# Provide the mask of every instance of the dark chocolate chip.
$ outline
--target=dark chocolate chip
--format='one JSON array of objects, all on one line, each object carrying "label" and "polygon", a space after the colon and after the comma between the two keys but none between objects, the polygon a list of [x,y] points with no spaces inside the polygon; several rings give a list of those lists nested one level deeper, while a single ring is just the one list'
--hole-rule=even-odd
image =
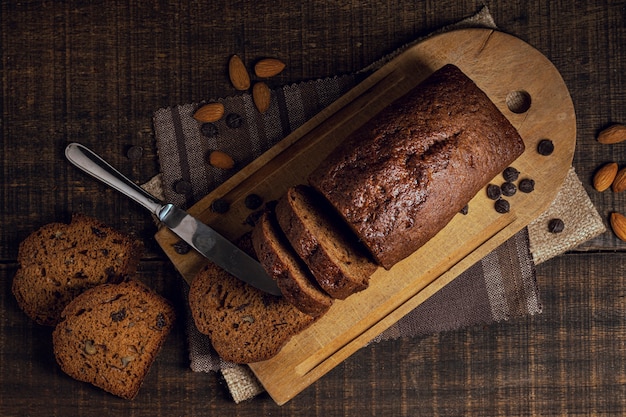
[{"label": "dark chocolate chip", "polygon": [[252,213],[245,219],[244,224],[254,227],[262,215],[264,211],[260,210]]},{"label": "dark chocolate chip", "polygon": [[236,113],[231,113],[226,116],[226,123],[229,128],[234,128],[232,129],[238,128],[242,126],[244,122],[244,120],[242,116]]},{"label": "dark chocolate chip", "polygon": [[549,221],[548,225],[548,229],[550,233],[554,233],[557,234],[562,232],[563,231],[565,226],[563,220],[562,220],[558,218],[554,218]]},{"label": "dark chocolate chip", "polygon": [[513,182],[517,180],[519,176],[520,173],[516,168],[512,167],[507,167],[503,172],[503,178],[504,178],[506,182]]},{"label": "dark chocolate chip", "polygon": [[95,235],[99,238],[103,238],[107,236],[107,233],[95,227],[92,227],[91,229],[94,235]]},{"label": "dark chocolate chip", "polygon": [[160,330],[164,328],[167,324],[165,317],[163,313],[159,313],[157,316],[156,321],[156,328]]},{"label": "dark chocolate chip", "polygon": [[219,131],[218,127],[213,123],[203,123],[200,129],[201,133],[205,136],[209,138],[212,138],[218,135]]},{"label": "dark chocolate chip", "polygon": [[520,191],[526,193],[530,193],[534,191],[535,181],[531,179],[524,179],[522,180],[521,180],[518,187]]},{"label": "dark chocolate chip", "polygon": [[537,148],[537,152],[541,155],[547,156],[552,154],[554,150],[554,145],[552,141],[548,139],[542,139],[538,144]]},{"label": "dark chocolate chip", "polygon": [[510,211],[510,205],[508,201],[503,199],[499,199],[495,202],[494,207],[497,212],[502,214],[507,213]]},{"label": "dark chocolate chip", "polygon": [[122,309],[116,312],[111,313],[111,320],[114,322],[119,322],[123,320],[126,316],[126,310],[127,309],[123,308]]},{"label": "dark chocolate chip", "polygon": [[143,148],[140,146],[135,146],[132,146],[128,149],[126,154],[128,159],[132,161],[136,161],[142,158],[143,154]]},{"label": "dark chocolate chip", "polygon": [[262,205],[263,201],[262,197],[256,194],[250,194],[245,198],[244,202],[245,206],[249,209],[253,210],[258,208]]},{"label": "dark chocolate chip", "polygon": [[469,210],[469,206],[467,205],[466,205],[460,210],[460,214],[465,215],[467,215]]},{"label": "dark chocolate chip", "polygon": [[219,199],[214,200],[211,205],[211,208],[214,212],[222,214],[227,212],[230,208],[230,205],[226,200],[217,198]]},{"label": "dark chocolate chip", "polygon": [[500,198],[502,193],[500,187],[494,184],[489,184],[487,187],[487,195],[489,199],[496,200]]},{"label": "dark chocolate chip", "polygon": [[187,242],[181,240],[172,245],[176,253],[182,255],[189,253],[190,249],[191,249],[190,245],[186,243]]},{"label": "dark chocolate chip", "polygon": [[517,189],[517,187],[511,182],[506,182],[501,185],[502,194],[505,196],[512,196],[516,193]]},{"label": "dark chocolate chip", "polygon": [[174,191],[179,194],[187,194],[191,192],[192,188],[191,184],[187,181],[183,180],[178,180],[174,185]]}]

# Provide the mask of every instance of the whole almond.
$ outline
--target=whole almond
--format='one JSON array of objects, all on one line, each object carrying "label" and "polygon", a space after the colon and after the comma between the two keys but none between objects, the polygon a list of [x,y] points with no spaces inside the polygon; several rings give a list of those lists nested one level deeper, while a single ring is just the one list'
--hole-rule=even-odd
[{"label": "whole almond", "polygon": [[223,169],[232,169],[235,164],[233,158],[225,152],[217,150],[215,150],[209,153],[208,160],[209,164],[216,168]]},{"label": "whole almond", "polygon": [[610,217],[610,223],[613,231],[620,240],[626,241],[626,217],[620,213],[616,212],[613,212]]},{"label": "whole almond", "polygon": [[252,92],[253,100],[259,112],[264,113],[269,108],[271,101],[271,94],[269,88],[266,83],[262,82],[258,82],[254,84]]},{"label": "whole almond", "polygon": [[193,116],[197,121],[205,123],[214,122],[219,120],[223,117],[224,113],[224,108],[223,104],[218,102],[214,102],[205,105],[201,107],[195,112]]},{"label": "whole almond", "polygon": [[611,162],[604,165],[598,170],[594,176],[593,181],[593,185],[596,190],[600,192],[604,191],[610,187],[613,183],[616,177],[618,170],[618,164],[614,162]]},{"label": "whole almond", "polygon": [[600,132],[597,139],[599,143],[606,144],[613,144],[621,142],[626,140],[626,125],[618,124],[614,124]]},{"label": "whole almond", "polygon": [[230,80],[235,89],[242,91],[246,90],[250,88],[250,78],[245,66],[243,62],[237,55],[233,55],[229,61],[229,74]]},{"label": "whole almond", "polygon": [[622,169],[618,171],[612,184],[612,190],[617,193],[626,190],[626,168],[622,168]]},{"label": "whole almond", "polygon": [[272,77],[282,72],[286,65],[281,61],[277,59],[273,58],[267,58],[261,60],[256,63],[254,69],[257,76],[261,78],[267,78]]}]

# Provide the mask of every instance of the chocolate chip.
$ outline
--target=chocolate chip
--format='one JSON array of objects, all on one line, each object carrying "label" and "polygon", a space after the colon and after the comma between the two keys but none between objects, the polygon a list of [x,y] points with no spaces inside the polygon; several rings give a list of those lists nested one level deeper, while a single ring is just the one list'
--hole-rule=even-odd
[{"label": "chocolate chip", "polygon": [[189,253],[191,249],[190,245],[186,243],[187,242],[181,240],[172,245],[173,248],[176,253],[182,255]]},{"label": "chocolate chip", "polygon": [[487,194],[488,198],[494,200],[498,200],[501,196],[502,192],[500,187],[494,184],[489,184],[487,187]]},{"label": "chocolate chip", "polygon": [[466,205],[460,210],[460,214],[465,215],[467,215],[469,210],[469,206],[467,205]]},{"label": "chocolate chip", "polygon": [[119,322],[123,320],[126,316],[126,312],[125,308],[122,308],[122,309],[116,312],[111,313],[111,320],[114,322]]},{"label": "chocolate chip", "polygon": [[209,138],[212,138],[218,135],[219,131],[218,127],[213,123],[203,123],[201,126],[200,130],[203,135]]},{"label": "chocolate chip", "polygon": [[517,187],[511,182],[506,182],[501,185],[502,194],[505,196],[513,196],[516,192],[517,191]]},{"label": "chocolate chip", "polygon": [[519,176],[520,173],[516,168],[512,167],[507,167],[503,172],[503,178],[504,178],[506,182],[513,182],[517,180]]},{"label": "chocolate chip", "polygon": [[245,219],[244,224],[254,227],[262,215],[264,210],[260,210],[252,213]]},{"label": "chocolate chip", "polygon": [[510,211],[510,205],[508,201],[503,199],[499,199],[495,202],[494,207],[497,212],[502,214],[507,213]]},{"label": "chocolate chip", "polygon": [[99,238],[103,238],[107,236],[107,233],[95,227],[92,227],[91,229],[94,235],[95,235]]},{"label": "chocolate chip", "polygon": [[192,188],[191,184],[187,181],[183,180],[178,180],[174,185],[174,191],[179,194],[187,194],[191,192]]},{"label": "chocolate chip", "polygon": [[535,181],[531,179],[525,179],[521,180],[518,187],[521,192],[528,193],[534,191]]},{"label": "chocolate chip", "polygon": [[263,201],[263,200],[259,195],[255,194],[250,194],[245,198],[244,202],[245,206],[249,209],[253,210],[258,208],[262,205]]},{"label": "chocolate chip", "polygon": [[222,199],[217,199],[212,202],[211,207],[211,208],[214,212],[222,214],[227,212],[230,208],[230,205],[226,200]]},{"label": "chocolate chip", "polygon": [[160,330],[164,328],[165,327],[167,323],[165,317],[163,313],[159,313],[157,316],[156,321],[156,328]]},{"label": "chocolate chip", "polygon": [[549,221],[548,225],[548,229],[550,233],[554,233],[557,234],[562,232],[563,231],[565,226],[563,220],[562,220],[558,218],[554,218]]},{"label": "chocolate chip", "polygon": [[140,146],[131,146],[127,151],[126,155],[128,156],[126,157],[132,161],[136,161],[142,158],[143,154],[143,148]]},{"label": "chocolate chip", "polygon": [[548,139],[542,139],[538,144],[537,148],[537,152],[541,155],[547,156],[552,154],[554,150],[554,145],[552,141]]},{"label": "chocolate chip", "polygon": [[226,123],[229,128],[238,128],[242,126],[244,122],[244,120],[242,116],[236,113],[231,113],[226,116]]}]

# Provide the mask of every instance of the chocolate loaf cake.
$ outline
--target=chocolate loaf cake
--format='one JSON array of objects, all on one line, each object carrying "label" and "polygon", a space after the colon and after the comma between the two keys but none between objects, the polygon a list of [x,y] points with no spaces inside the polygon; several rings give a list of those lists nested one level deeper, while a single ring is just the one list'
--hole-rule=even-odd
[{"label": "chocolate loaf cake", "polygon": [[459,69],[452,65],[445,65],[404,96],[397,100],[356,131],[309,176],[309,183],[331,203],[383,267],[388,269],[414,252],[434,236],[496,175],[524,152],[524,143],[517,131],[482,90]]}]

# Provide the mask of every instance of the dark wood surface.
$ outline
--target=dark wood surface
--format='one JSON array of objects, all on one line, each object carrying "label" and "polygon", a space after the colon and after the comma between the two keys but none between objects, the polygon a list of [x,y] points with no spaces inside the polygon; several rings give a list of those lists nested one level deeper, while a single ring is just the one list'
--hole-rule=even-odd
[{"label": "dark wood surface", "polygon": [[[189,371],[184,326],[180,320],[151,370],[136,400],[126,401],[66,377],[56,365],[51,351],[50,330],[33,324],[19,309],[10,291],[19,242],[44,223],[67,220],[76,211],[97,217],[115,227],[142,237],[148,248],[140,269],[140,277],[183,309],[176,272],[153,241],[155,226],[142,208],[91,180],[63,160],[63,149],[69,141],[79,141],[94,148],[127,175],[142,183],[159,172],[151,123],[152,113],[161,107],[234,94],[224,73],[228,57],[235,52],[249,62],[265,56],[280,57],[288,63],[287,70],[271,82],[277,85],[356,71],[420,35],[473,14],[486,3],[500,28],[530,43],[553,61],[568,85],[577,111],[577,150],[573,164],[600,213],[606,220],[611,211],[626,212],[626,194],[598,193],[591,188],[591,177],[600,164],[612,160],[626,165],[626,145],[601,146],[594,140],[598,131],[612,122],[626,123],[626,5],[624,1],[412,1],[212,1],[163,1],[115,2],[94,0],[69,2],[3,1],[0,7],[2,86],[1,110],[2,180],[0,231],[0,416],[131,415],[135,416],[394,415],[625,415],[626,403],[626,246],[609,231],[578,249],[540,265],[537,271],[544,311],[540,315],[419,338],[390,341],[364,348],[286,405],[278,408],[266,394],[235,406],[219,376]],[[143,146],[144,157],[131,162],[125,154],[131,145]]]}]

